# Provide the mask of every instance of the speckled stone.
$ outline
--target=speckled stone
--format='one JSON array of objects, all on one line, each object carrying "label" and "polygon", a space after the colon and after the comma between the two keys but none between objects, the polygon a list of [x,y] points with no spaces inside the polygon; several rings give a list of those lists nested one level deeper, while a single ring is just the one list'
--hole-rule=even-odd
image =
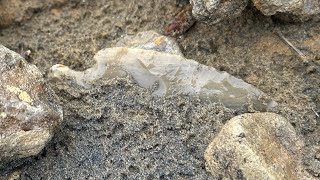
[{"label": "speckled stone", "polygon": [[250,0],[191,0],[191,4],[193,5],[193,9],[192,12],[196,19],[207,22],[213,24],[220,22],[220,21],[232,18],[239,16],[248,4]]},{"label": "speckled stone", "polygon": [[320,1],[318,0],[252,0],[252,1],[257,9],[261,11],[264,15],[274,15],[284,20],[295,21],[305,21],[310,19],[316,15],[320,14]]},{"label": "speckled stone", "polygon": [[53,91],[47,87],[41,73],[36,66],[29,64],[18,54],[1,45],[0,46],[0,165],[15,159],[22,158],[38,154],[52,137],[54,128],[62,122],[62,109],[55,102],[55,96]]},{"label": "speckled stone", "polygon": [[295,130],[286,119],[281,116],[274,113],[253,113],[240,115],[233,118],[226,123],[219,133],[208,146],[205,152],[206,166],[207,170],[216,178],[222,177],[230,179],[304,179],[312,179],[309,174],[305,171],[301,161],[301,157],[304,147],[304,143],[296,133]]}]

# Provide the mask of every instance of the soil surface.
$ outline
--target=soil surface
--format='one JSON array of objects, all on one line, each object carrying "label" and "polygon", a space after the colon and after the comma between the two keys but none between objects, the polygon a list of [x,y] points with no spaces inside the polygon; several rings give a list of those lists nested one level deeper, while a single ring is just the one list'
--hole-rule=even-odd
[{"label": "soil surface", "polygon": [[[187,97],[154,98],[148,90],[140,88],[129,77],[126,79],[118,79],[97,84],[96,88],[89,90],[68,86],[62,82],[47,82],[59,95],[64,111],[65,124],[58,131],[52,141],[40,155],[12,163],[5,169],[0,170],[0,179],[18,174],[23,179],[117,179],[175,179],[180,178],[207,179],[211,177],[204,167],[203,152],[214,136],[227,120],[242,112],[233,111],[218,104],[201,102]],[[265,17],[252,7],[248,7],[240,17],[213,25],[198,22],[185,33],[177,38],[185,57],[229,73],[255,86],[273,98],[279,105],[276,112],[288,119],[305,142],[306,146],[304,164],[309,173],[316,177],[320,176],[320,58],[320,24],[317,19],[301,24],[285,23],[269,17]],[[79,0],[72,0],[57,6],[44,6],[33,13],[28,20],[13,24],[6,28],[0,29],[0,44],[21,53],[21,46],[25,50],[31,50],[31,54],[25,58],[37,66],[46,76],[50,67],[58,63],[67,65],[76,70],[84,70],[93,64],[92,58],[100,49],[113,46],[121,36],[147,30],[163,32],[163,27],[187,2],[183,0],[103,0],[99,1]],[[306,63],[280,39],[275,30],[280,30],[287,39],[310,58]]]}]

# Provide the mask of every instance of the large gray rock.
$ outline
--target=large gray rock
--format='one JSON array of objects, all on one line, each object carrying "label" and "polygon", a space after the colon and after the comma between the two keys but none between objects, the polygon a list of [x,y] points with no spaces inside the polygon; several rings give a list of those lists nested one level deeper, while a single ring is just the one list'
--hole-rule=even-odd
[{"label": "large gray rock", "polygon": [[193,6],[192,12],[195,18],[199,20],[214,24],[219,22],[222,20],[233,18],[239,16],[248,4],[249,0],[191,0],[191,3]]},{"label": "large gray rock", "polygon": [[[66,66],[58,64],[51,68],[51,76],[60,79],[71,79],[78,85],[89,88],[91,83],[101,78],[110,79],[117,77],[124,77],[128,75],[132,76],[141,87],[153,89],[153,94],[159,96],[167,96],[175,94],[181,95],[200,96],[200,98],[221,103],[230,108],[239,109],[246,108],[251,105],[254,109],[263,110],[274,107],[276,103],[267,97],[260,90],[238,78],[234,77],[227,73],[218,71],[214,68],[203,65],[193,60],[187,59],[176,53],[167,53],[166,49],[174,49],[172,46],[160,45],[166,47],[162,52],[148,49],[120,47],[111,48],[107,48],[100,51],[93,57],[96,63],[93,67],[81,72],[72,70]],[[167,43],[169,39],[161,38],[155,40],[163,43]],[[142,44],[147,44],[144,39],[142,37]],[[155,38],[150,38],[152,45]]]},{"label": "large gray rock", "polygon": [[291,124],[284,118],[273,113],[256,113],[252,114],[244,114],[233,118],[227,122],[219,133],[208,146],[205,152],[206,166],[207,170],[216,178],[225,177],[223,178],[238,179],[272,179],[276,180],[295,179],[313,179],[305,171],[301,163],[301,157],[304,145],[303,141],[299,138]]},{"label": "large gray rock", "polygon": [[267,16],[273,15],[277,16],[283,19],[290,20],[296,20],[303,21],[307,20],[320,13],[320,1],[318,0],[252,0],[252,1],[257,9],[261,11],[264,15],[269,15]]},{"label": "large gray rock", "polygon": [[0,45],[0,165],[15,159],[26,157],[38,154],[52,137],[54,128],[62,121],[62,109],[54,103],[54,94],[49,88],[45,86],[42,75],[36,66],[28,64],[20,55]]}]

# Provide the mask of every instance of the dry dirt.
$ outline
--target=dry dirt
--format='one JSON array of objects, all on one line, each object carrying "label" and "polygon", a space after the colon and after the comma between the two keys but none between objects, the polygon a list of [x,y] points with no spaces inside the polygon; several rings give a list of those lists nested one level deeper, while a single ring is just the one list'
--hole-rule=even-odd
[{"label": "dry dirt", "polygon": [[[320,176],[320,116],[320,24],[318,19],[300,24],[285,23],[269,17],[265,17],[252,7],[248,7],[240,17],[214,25],[210,25],[198,22],[188,31],[177,39],[185,56],[201,63],[227,72],[252,84],[273,98],[279,105],[277,112],[287,118],[304,140],[307,148],[304,164],[309,172],[315,176]],[[58,63],[67,65],[74,69],[83,70],[92,65],[92,57],[100,49],[113,46],[121,36],[147,30],[163,31],[163,27],[187,1],[181,0],[107,0],[96,1],[82,0],[72,0],[70,1],[59,1],[59,5],[37,7],[37,11],[28,11],[28,18],[24,20],[14,21],[10,26],[0,29],[0,43],[9,48],[18,52],[28,49],[33,53],[26,59],[35,65],[46,75],[51,66]],[[84,108],[63,104],[65,108],[65,117],[68,121],[41,155],[27,160],[18,164],[18,168],[11,168],[13,165],[0,173],[0,178],[13,172],[20,172],[22,179],[38,179],[56,176],[65,179],[83,179],[92,177],[96,174],[98,179],[119,177],[126,178],[177,178],[181,177],[203,179],[210,177],[204,170],[204,163],[200,153],[207,145],[196,145],[201,138],[184,131],[180,139],[192,137],[196,140],[186,142],[195,147],[193,160],[187,160],[177,163],[172,170],[153,164],[149,170],[139,169],[144,162],[139,155],[133,155],[136,159],[124,159],[124,164],[130,162],[136,166],[120,164],[118,168],[111,164],[117,159],[108,160],[109,165],[115,169],[106,173],[98,173],[102,167],[94,167],[89,171],[83,174],[76,172],[94,165],[81,167],[79,163],[86,163],[86,155],[81,160],[75,157],[81,157],[81,153],[98,151],[99,159],[106,146],[103,142],[99,148],[95,145],[88,147],[88,139],[97,135],[87,130],[99,128],[100,119],[109,119],[108,115],[101,113],[99,118],[93,117],[84,117],[90,112],[80,112]],[[62,87],[52,82],[48,84],[54,88],[65,104],[77,98],[72,92],[82,93],[90,100],[94,99],[93,95],[101,96],[101,92],[81,92],[81,90],[66,90]],[[149,97],[148,93],[131,84],[127,86],[123,79],[116,82],[110,82],[100,89],[108,90],[110,94],[116,96],[120,94],[114,89],[119,86],[128,88],[129,98],[144,98],[140,95],[130,95],[131,90],[138,90]],[[212,108],[218,113],[221,109],[226,113],[222,115],[217,115],[217,120],[207,127],[217,128],[202,143],[208,143],[224,122],[239,112],[233,112],[219,107]],[[153,110],[164,111],[149,117],[154,120],[166,114],[165,109],[172,110],[180,107],[179,101],[169,104],[176,100],[164,99],[162,105],[147,106]],[[310,58],[309,62],[303,62],[274,32],[275,28],[279,30],[298,48]],[[126,135],[124,142],[135,142],[126,131],[135,132],[134,127],[128,130],[125,126],[127,122],[121,122],[119,126],[112,124],[118,116],[112,115],[114,121],[108,121],[104,126],[117,126],[112,130]],[[210,115],[210,108],[201,106],[198,102],[193,102],[187,99],[182,99],[188,108],[194,109],[193,116],[196,120],[203,111]],[[86,146],[88,148],[82,152],[68,149],[68,144],[77,144],[77,148]],[[111,151],[109,155],[115,157],[122,157],[125,150],[115,154],[116,148]],[[138,111],[147,104],[139,102],[131,106]],[[118,100],[112,105],[127,113],[128,109],[119,108],[123,104]],[[201,130],[196,125],[192,133],[200,132],[209,133],[209,129]],[[178,165],[185,163],[202,170],[186,169],[190,166]],[[72,162],[65,159],[70,158],[70,152],[76,153]],[[174,138],[174,134],[180,131],[172,130],[172,134],[162,134]],[[172,145],[176,143],[176,148],[185,147],[176,142],[167,143]],[[168,150],[158,157],[164,157],[172,152]],[[174,117],[178,117],[179,112],[171,112]],[[158,159],[153,161],[160,163],[166,162]],[[97,162],[101,163],[101,159],[97,161],[87,161],[92,163]],[[85,145],[79,145],[81,141],[86,141]],[[70,171],[63,163],[72,167]],[[161,151],[161,144],[155,147]],[[117,141],[122,139],[113,139],[112,142]],[[148,98],[147,102],[155,101]],[[114,147],[124,147],[118,144]],[[0,4],[7,1],[0,0]],[[87,120],[94,119],[93,123]],[[185,173],[176,173],[177,170]],[[185,109],[181,112],[187,113]],[[152,127],[157,128],[153,123]],[[139,126],[139,130],[144,128]],[[91,114],[100,114],[96,112]]]}]

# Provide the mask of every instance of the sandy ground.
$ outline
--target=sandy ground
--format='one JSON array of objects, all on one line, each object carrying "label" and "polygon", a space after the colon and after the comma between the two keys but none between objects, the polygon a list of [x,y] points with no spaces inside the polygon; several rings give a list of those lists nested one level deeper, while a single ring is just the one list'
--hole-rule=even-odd
[{"label": "sandy ground", "polygon": [[[2,174],[20,172],[22,179],[64,179],[117,178],[122,179],[145,178],[187,178],[206,179],[210,177],[204,168],[203,152],[209,142],[219,130],[226,120],[242,112],[235,112],[216,104],[206,104],[183,97],[173,97],[154,99],[149,92],[138,87],[128,78],[98,84],[96,89],[88,92],[74,87],[69,89],[61,82],[48,83],[58,94],[64,107],[66,123],[41,155],[21,161],[19,167],[3,170]],[[277,112],[288,119],[305,141],[306,149],[304,164],[311,175],[320,176],[320,162],[318,158],[320,151],[320,116],[320,80],[320,24],[316,20],[300,24],[283,23],[266,16],[249,7],[241,17],[213,25],[198,22],[187,32],[176,39],[186,57],[227,72],[252,84],[273,98],[279,105]],[[71,1],[56,7],[48,7],[35,11],[31,19],[0,30],[0,43],[16,52],[22,44],[33,52],[27,61],[38,66],[45,76],[51,66],[58,63],[67,65],[78,70],[84,70],[92,65],[92,56],[103,47],[112,47],[121,36],[147,30],[163,31],[163,26],[181,7],[186,1],[162,0],[131,0]],[[273,31],[279,29],[290,41],[311,58],[308,63],[303,62]]]}]

